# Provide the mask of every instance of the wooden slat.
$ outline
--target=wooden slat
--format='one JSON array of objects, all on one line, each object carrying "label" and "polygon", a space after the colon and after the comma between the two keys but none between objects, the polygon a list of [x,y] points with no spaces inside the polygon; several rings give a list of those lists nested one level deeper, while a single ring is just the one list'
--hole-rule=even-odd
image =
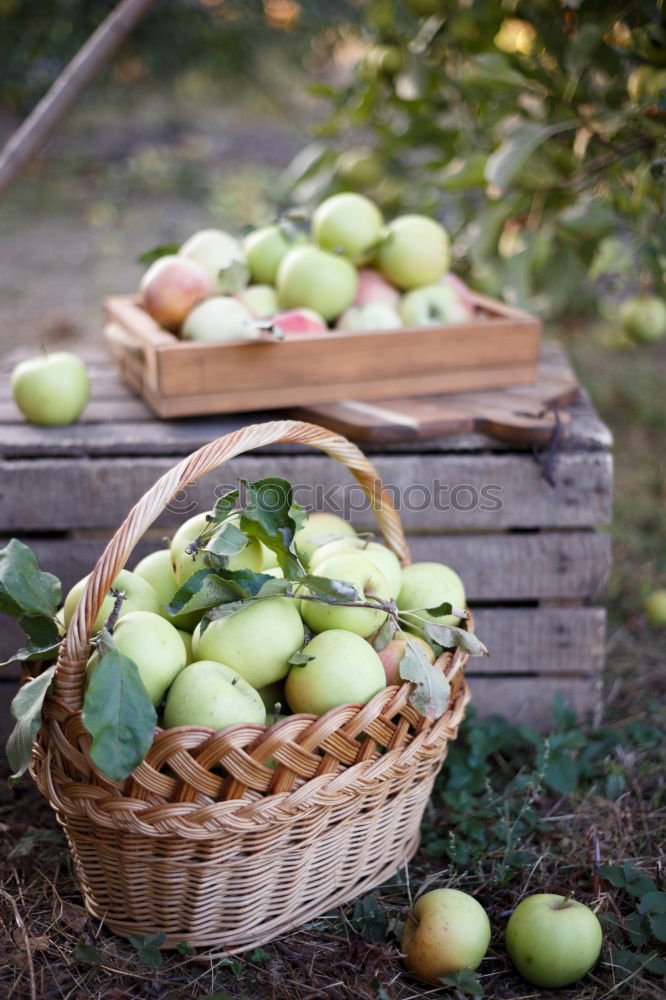
[{"label": "wooden slat", "polygon": [[513,724],[525,724],[545,734],[552,729],[553,711],[556,695],[562,695],[568,707],[574,710],[579,718],[587,718],[598,723],[601,706],[600,682],[589,679],[572,679],[566,681],[542,677],[529,677],[524,679],[486,678],[470,676],[471,703],[478,711],[481,717],[498,714],[506,716]]}]

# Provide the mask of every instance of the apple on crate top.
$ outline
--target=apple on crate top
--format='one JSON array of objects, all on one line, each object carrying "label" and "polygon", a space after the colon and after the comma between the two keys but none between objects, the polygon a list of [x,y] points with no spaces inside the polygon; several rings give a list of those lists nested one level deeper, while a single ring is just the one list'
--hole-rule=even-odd
[{"label": "apple on crate top", "polygon": [[165,608],[171,601],[179,586],[174,572],[169,549],[165,548],[144,557],[134,568],[133,572],[138,576],[147,581],[154,589],[160,601],[160,615],[177,628],[191,632],[201,618],[201,612],[191,612],[183,614],[170,615]]},{"label": "apple on crate top", "polygon": [[177,332],[190,311],[200,302],[213,294],[214,284],[210,276],[199,265],[196,261],[176,255],[165,255],[154,261],[142,277],[139,288],[144,309],[161,327]]},{"label": "apple on crate top", "polygon": [[226,277],[229,270],[236,264],[247,273],[247,266],[244,251],[239,241],[230,234],[218,229],[205,229],[194,234],[180,247],[179,256],[193,261],[205,272],[213,286],[213,290],[222,293],[230,291]]},{"label": "apple on crate top", "polygon": [[384,670],[378,655],[369,643],[352,632],[338,628],[325,631],[315,637],[302,648],[303,655],[313,657],[302,666],[292,666],[285,682],[285,693],[288,704],[292,711],[320,715],[339,705],[349,703],[365,703],[386,686]]},{"label": "apple on crate top", "polygon": [[[349,552],[333,556],[319,564],[315,576],[352,584],[359,596],[360,601],[371,603],[372,596],[386,602],[394,597],[387,579],[377,566],[359,552]],[[316,633],[332,629],[344,629],[363,637],[373,634],[381,627],[387,617],[387,612],[380,608],[368,607],[351,607],[339,604],[322,603],[305,599],[301,601],[301,614],[306,625]],[[302,593],[307,594],[304,586]]]},{"label": "apple on crate top", "polygon": [[243,302],[233,296],[217,295],[204,300],[192,309],[182,325],[181,336],[183,340],[206,341],[213,342],[239,340],[258,340],[255,318]]},{"label": "apple on crate top", "polygon": [[407,290],[436,283],[448,269],[450,261],[450,243],[448,235],[443,226],[427,216],[414,214],[400,216],[393,220],[385,227],[383,237],[377,252],[376,264],[387,279],[400,289]]},{"label": "apple on crate top", "polygon": [[599,920],[591,909],[570,897],[553,894],[535,894],[522,900],[513,912],[506,927],[506,945],[509,956],[518,971],[529,983],[540,988],[553,989],[564,987],[576,982],[592,969],[599,957],[602,944],[602,930]]},{"label": "apple on crate top", "polygon": [[316,548],[325,543],[340,537],[357,537],[356,532],[351,524],[338,515],[327,512],[314,512],[297,528],[294,538],[294,546],[302,559],[308,562]]},{"label": "apple on crate top", "polygon": [[324,543],[315,549],[309,561],[309,571],[315,573],[320,565],[330,557],[344,553],[355,552],[362,555],[374,564],[385,576],[394,597],[399,593],[402,577],[402,567],[396,555],[383,544],[367,540],[356,535],[347,535]]},{"label": "apple on crate top", "polygon": [[46,426],[62,426],[76,421],[83,411],[89,399],[90,385],[86,366],[80,358],[69,352],[56,352],[39,355],[19,362],[12,371],[11,382],[12,395],[17,406],[30,423]]},{"label": "apple on crate top", "polygon": [[[120,651],[134,662],[144,686],[154,705],[159,705],[166,692],[179,672],[186,667],[187,649],[177,629],[162,617],[149,611],[132,611],[119,618],[113,631],[113,641]],[[99,666],[99,654],[95,651],[88,661],[87,675],[89,681]]]},{"label": "apple on crate top", "polygon": [[293,239],[285,227],[276,224],[259,228],[249,233],[243,240],[243,247],[253,283],[275,285],[278,267],[282,260],[293,247],[302,241],[300,236]]},{"label": "apple on crate top", "polygon": [[266,721],[266,710],[259,694],[246,680],[230,667],[217,661],[198,660],[184,668],[176,677],[168,691],[164,712],[164,727],[169,728],[180,726],[199,726],[217,730],[240,724],[255,724],[264,725]]},{"label": "apple on crate top", "polygon": [[466,600],[464,585],[457,573],[446,565],[434,562],[420,562],[411,564],[402,570],[402,581],[396,604],[404,619],[417,628],[422,625],[421,619],[441,625],[456,626],[460,624],[460,618],[454,615],[434,616],[426,610],[419,610],[417,616],[403,613],[415,609],[435,608],[444,602],[449,603],[456,610],[465,608]]},{"label": "apple on crate top", "polygon": [[403,324],[401,317],[394,307],[381,303],[369,303],[362,306],[353,306],[346,310],[339,318],[336,324],[336,329],[352,332],[360,332],[378,330],[391,330],[401,328]]},{"label": "apple on crate top", "polygon": [[259,688],[280,680],[288,673],[290,666],[288,660],[303,644],[305,637],[303,623],[292,598],[276,596],[267,598],[248,605],[235,613],[211,621],[203,633],[198,625],[197,655],[200,659],[218,661],[232,668],[254,687]]},{"label": "apple on crate top", "polygon": [[328,330],[328,326],[321,315],[312,309],[306,307],[277,313],[271,317],[271,324],[276,331],[288,337],[296,335],[324,332]]},{"label": "apple on crate top", "polygon": [[441,977],[467,969],[474,970],[480,965],[489,947],[491,936],[490,922],[485,911],[478,901],[468,894],[452,888],[432,890],[423,894],[414,905],[405,923],[400,946],[406,968],[418,979],[441,987]]},{"label": "apple on crate top", "polygon": [[352,304],[358,288],[358,274],[353,264],[343,256],[331,253],[314,246],[302,246],[290,250],[282,260],[277,271],[277,290],[280,303],[283,309],[297,309],[303,307],[315,310],[327,321],[333,321]]},{"label": "apple on crate top", "polygon": [[336,194],[324,200],[315,210],[312,221],[312,235],[318,246],[333,253],[342,254],[355,265],[367,263],[372,259],[379,243],[384,220],[380,210],[368,197],[355,193],[350,192]]},{"label": "apple on crate top", "polygon": [[[202,543],[195,554],[186,550],[198,540],[203,532],[210,530],[210,524],[207,519],[207,513],[196,514],[179,526],[171,541],[170,552],[172,567],[178,586],[184,584],[191,575],[207,566],[205,548],[211,538]],[[256,572],[261,571],[263,559],[261,545],[257,538],[248,538],[247,544],[243,550],[228,557],[228,569],[233,570],[246,568]],[[230,518],[228,523],[237,524],[239,518]]]},{"label": "apple on crate top", "polygon": [[418,327],[437,326],[450,323],[466,322],[473,318],[473,313],[453,285],[442,282],[411,290],[404,295],[399,307],[400,316],[405,326]]},{"label": "apple on crate top", "polygon": [[371,304],[381,304],[397,309],[401,296],[397,288],[390,284],[380,272],[371,268],[362,268],[358,274],[358,289],[352,306],[363,306]]},{"label": "apple on crate top", "polygon": [[268,319],[278,313],[279,307],[276,290],[273,286],[264,284],[253,284],[237,293],[236,297],[256,319]]},{"label": "apple on crate top", "polygon": [[[149,611],[159,617],[161,608],[159,597],[153,587],[144,579],[132,572],[122,569],[112,583],[112,589],[124,593],[125,597],[120,607],[120,617],[134,611]],[[89,577],[86,576],[75,584],[68,593],[64,603],[63,612],[64,624],[68,628],[80,600]],[[93,624],[93,631],[99,631],[114,609],[115,599],[110,592],[104,599],[100,610]]]}]

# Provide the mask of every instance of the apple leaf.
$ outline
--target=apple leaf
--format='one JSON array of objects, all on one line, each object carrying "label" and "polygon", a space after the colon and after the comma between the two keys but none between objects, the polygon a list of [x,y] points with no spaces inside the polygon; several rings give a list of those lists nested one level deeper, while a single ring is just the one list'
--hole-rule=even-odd
[{"label": "apple leaf", "polygon": [[26,643],[11,657],[0,664],[0,670],[17,661],[21,662],[33,660],[40,661],[54,658],[57,654],[62,638],[58,624],[54,619],[44,616],[25,616],[18,621],[26,637]]},{"label": "apple leaf", "polygon": [[239,612],[257,602],[257,600],[250,598],[225,603],[212,608],[205,613],[201,619],[200,634],[202,636],[208,627],[213,621],[225,619]]},{"label": "apple leaf", "polygon": [[329,604],[347,604],[351,602],[361,602],[360,596],[352,584],[342,581],[308,574],[303,577],[301,582],[308,588],[312,595]]},{"label": "apple leaf", "polygon": [[124,780],[143,759],[152,742],[157,721],[156,711],[140,677],[136,663],[112,647],[103,654],[85,692],[82,717],[84,726],[93,738],[90,754],[93,761],[100,771],[116,782]]},{"label": "apple leaf", "polygon": [[146,266],[150,265],[160,258],[164,256],[177,254],[180,248],[179,244],[163,244],[146,251],[139,255],[137,259],[137,263]]},{"label": "apple leaf", "polygon": [[399,666],[400,677],[404,680],[413,682],[416,686],[411,695],[409,700],[419,713],[430,719],[437,719],[445,712],[450,696],[450,685],[443,673],[431,665],[424,652],[416,643],[412,643],[408,640],[405,652]]},{"label": "apple leaf", "polygon": [[212,512],[207,515],[207,519],[210,523],[215,524],[225,520],[235,509],[239,499],[239,490],[235,489],[228,492],[218,498]]},{"label": "apple leaf", "polygon": [[513,179],[533,152],[548,139],[557,134],[577,127],[579,123],[575,121],[561,122],[543,126],[535,122],[524,121],[510,134],[505,137],[497,148],[488,158],[485,168],[486,180],[502,191],[507,190]]},{"label": "apple leaf", "polygon": [[306,654],[299,650],[293,653],[287,660],[288,663],[294,666],[305,666],[309,662],[316,658],[312,655]]},{"label": "apple leaf", "polygon": [[292,503],[290,511],[291,516],[295,523],[297,531],[304,524],[308,516],[308,512],[305,507],[295,500],[292,500]]},{"label": "apple leaf", "polygon": [[242,261],[233,258],[229,265],[220,269],[217,275],[217,284],[219,293],[230,295],[234,295],[241,291],[247,286],[250,276],[250,272],[248,266]]},{"label": "apple leaf", "polygon": [[375,635],[372,641],[372,646],[376,651],[380,651],[384,649],[392,639],[397,627],[396,621],[392,616],[388,616],[383,624]]},{"label": "apple leaf", "polygon": [[174,615],[183,612],[189,612],[207,609],[228,601],[234,600],[246,596],[244,590],[234,583],[222,578],[219,571],[211,569],[203,569],[196,572],[177,590],[166,607],[168,613]]},{"label": "apple leaf", "polygon": [[452,615],[462,619],[468,619],[468,612],[465,610],[460,610],[454,609],[452,605],[448,602],[444,601],[439,605],[433,608],[424,609],[427,613],[437,617],[442,617]]},{"label": "apple leaf", "polygon": [[41,709],[56,669],[54,665],[21,687],[11,703],[11,713],[15,720],[16,724],[6,744],[6,755],[12,769],[11,781],[17,780],[27,769],[31,761],[32,745],[41,725]]},{"label": "apple leaf", "polygon": [[287,480],[277,477],[269,477],[252,483],[245,483],[247,490],[247,503],[241,513],[240,526],[245,534],[258,539],[268,548],[276,554],[279,565],[287,579],[296,579],[302,575],[302,567],[293,552],[293,541],[297,523],[292,516],[293,494],[292,486]]},{"label": "apple leaf", "polygon": [[249,540],[247,535],[231,522],[227,522],[217,531],[206,545],[205,550],[213,567],[226,568],[230,556],[237,555],[247,547]]},{"label": "apple leaf", "polygon": [[423,629],[429,639],[433,640],[445,649],[456,647],[462,648],[472,656],[486,656],[490,655],[485,645],[472,633],[458,627],[438,624],[426,621],[423,625]]},{"label": "apple leaf", "polygon": [[263,585],[257,595],[263,597],[279,596],[292,593],[293,589],[293,585],[292,581],[281,578],[270,577],[272,578]]},{"label": "apple leaf", "polygon": [[0,550],[0,610],[11,616],[19,618],[25,615],[40,615],[52,618],[57,609],[61,594],[61,583],[54,575],[40,570],[35,556],[31,549],[13,537],[4,548]]}]

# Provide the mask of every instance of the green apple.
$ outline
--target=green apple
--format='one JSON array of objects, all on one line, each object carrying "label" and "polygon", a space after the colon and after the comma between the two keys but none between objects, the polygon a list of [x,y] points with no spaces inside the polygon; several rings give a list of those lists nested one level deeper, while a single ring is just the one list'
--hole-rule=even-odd
[{"label": "green apple", "polygon": [[646,616],[650,624],[656,627],[666,626],[666,589],[660,589],[655,591],[647,598],[644,608]]},{"label": "green apple", "polygon": [[315,310],[327,321],[333,321],[352,304],[357,291],[358,277],[355,267],[345,257],[328,252],[313,246],[303,246],[290,250],[280,263],[277,274],[277,291],[281,306],[286,309],[305,307]]},{"label": "green apple", "polygon": [[198,304],[187,316],[182,326],[181,337],[185,340],[215,342],[257,340],[258,336],[255,324],[255,318],[243,302],[232,296],[217,295],[209,298]]},{"label": "green apple", "polygon": [[473,316],[471,310],[451,284],[438,283],[411,290],[403,297],[399,308],[400,316],[405,325],[417,327],[442,325],[450,323],[468,322]]},{"label": "green apple", "polygon": [[377,184],[382,180],[384,173],[382,164],[378,156],[374,152],[362,149],[351,149],[341,153],[338,157],[336,164],[336,172],[343,182],[352,187],[368,188]]},{"label": "green apple", "polygon": [[[419,562],[403,568],[401,588],[396,601],[399,611],[434,608],[447,601],[456,610],[465,608],[466,600],[464,585],[456,572],[448,566],[434,562]],[[418,611],[419,617],[438,624],[457,626],[461,619],[453,614],[436,617],[423,610]],[[406,620],[418,627],[423,624],[416,615],[403,615]]]},{"label": "green apple", "polygon": [[356,537],[356,533],[353,527],[346,521],[337,515],[326,512],[313,512],[296,531],[294,541],[297,551],[304,561],[308,562],[316,548],[325,543],[341,536]]},{"label": "green apple", "polygon": [[315,549],[309,561],[309,572],[316,572],[320,564],[332,556],[354,551],[363,555],[373,563],[385,576],[394,597],[399,593],[402,576],[402,567],[396,555],[384,545],[355,536],[346,536],[327,542]]},{"label": "green apple", "polygon": [[154,589],[160,601],[160,614],[176,628],[189,631],[193,630],[201,617],[201,612],[192,612],[185,614],[171,615],[167,613],[164,606],[169,604],[179,586],[174,573],[169,549],[164,548],[145,557],[135,566],[133,572],[138,576],[147,581]]},{"label": "green apple", "polygon": [[576,982],[592,969],[599,957],[602,943],[602,929],[598,919],[590,908],[572,899],[553,894],[535,894],[521,901],[512,914],[506,927],[506,945],[509,956],[519,973],[532,985],[549,989],[560,988]]},{"label": "green apple", "polygon": [[196,262],[207,275],[215,291],[224,292],[228,290],[221,274],[235,262],[242,265],[246,264],[244,251],[240,243],[236,238],[221,230],[211,229],[205,229],[196,233],[187,240],[179,250],[179,255]]},{"label": "green apple", "polygon": [[87,370],[80,358],[69,352],[56,352],[30,358],[18,363],[12,371],[11,386],[14,401],[27,420],[34,424],[48,426],[62,426],[76,421],[83,411],[89,399],[90,387]]},{"label": "green apple", "polygon": [[333,253],[341,253],[357,266],[366,263],[373,257],[379,242],[384,219],[380,211],[370,199],[357,193],[347,192],[333,195],[322,202],[314,212],[312,224],[313,237],[318,246]]},{"label": "green apple", "polygon": [[240,724],[265,724],[267,712],[257,691],[235,671],[227,665],[214,661],[198,660],[186,667],[179,673],[168,691],[164,713],[165,728],[180,726],[199,726],[217,730]]},{"label": "green apple", "polygon": [[294,242],[279,225],[269,225],[250,232],[243,241],[243,245],[252,280],[259,284],[274,285],[279,265],[288,252],[293,248]]},{"label": "green apple", "polygon": [[362,306],[353,306],[346,310],[339,318],[336,324],[336,329],[345,330],[351,332],[357,332],[398,329],[403,325],[401,317],[394,308],[382,303],[369,303]]},{"label": "green apple", "polygon": [[377,262],[381,271],[390,282],[401,289],[412,289],[436,283],[448,268],[450,261],[450,243],[448,235],[443,226],[429,217],[413,214],[398,217],[388,224],[377,254]]},{"label": "green apple", "polygon": [[256,689],[284,678],[289,670],[288,658],[301,647],[305,638],[302,620],[292,600],[284,597],[271,597],[253,603],[234,614],[211,622],[203,633],[199,630],[196,647],[198,657],[205,660],[214,660],[226,664],[237,672]]},{"label": "green apple", "polygon": [[491,929],[488,917],[482,906],[471,895],[452,888],[432,890],[423,894],[416,902],[408,917],[403,930],[400,949],[405,958],[405,967],[420,980],[441,987],[440,978],[444,975],[478,967],[485,956],[491,939]]},{"label": "green apple", "polygon": [[[319,564],[316,572],[317,576],[349,583],[355,587],[361,602],[372,596],[385,600],[392,599],[391,588],[385,576],[363,553],[349,552],[333,556]],[[331,629],[346,629],[362,637],[370,635],[378,630],[386,619],[387,613],[380,609],[334,605],[307,600],[301,600],[301,612],[304,622],[316,633]],[[304,587],[301,593],[306,594],[308,590]]]},{"label": "green apple", "polygon": [[[170,623],[160,616],[148,611],[132,611],[120,618],[113,632],[113,639],[120,652],[134,661],[142,681],[154,705],[158,705],[174,679],[185,666],[187,659],[187,650],[179,633]],[[89,661],[87,671],[89,680],[97,668],[100,659],[95,651]]]},{"label": "green apple", "polygon": [[[173,537],[170,549],[172,567],[179,587],[193,574],[207,566],[205,550],[201,548],[194,557],[185,550],[208,526],[207,513],[195,515],[180,526]],[[235,570],[245,568],[260,572],[263,560],[260,542],[254,538],[250,538],[246,547],[239,553],[228,558],[228,569]],[[238,518],[231,518],[232,523],[237,523]]]},{"label": "green apple", "polygon": [[178,330],[191,309],[205,298],[213,294],[214,288],[213,282],[207,273],[193,260],[175,255],[166,255],[155,260],[142,277],[139,290],[144,308],[160,326],[173,331]]},{"label": "green apple", "polygon": [[177,629],[179,635],[185,647],[186,653],[186,665],[194,662],[193,641],[192,633],[181,629]]},{"label": "green apple", "polygon": [[279,310],[279,304],[275,288],[265,284],[255,284],[249,286],[238,294],[237,298],[256,319],[267,319],[275,315]]},{"label": "green apple", "polygon": [[666,332],[666,303],[661,299],[655,296],[646,295],[626,299],[621,305],[619,311],[619,318],[623,330],[636,340],[643,342],[648,342],[660,339]]},{"label": "green apple", "polygon": [[380,272],[372,268],[364,268],[359,271],[359,281],[357,294],[353,303],[355,307],[380,304],[392,307],[396,312],[400,302],[401,296],[399,290],[390,284]]},{"label": "green apple", "polygon": [[273,550],[268,548],[262,541],[260,543],[262,554],[262,564],[261,571],[264,572],[269,569],[277,567],[278,563],[277,555]]},{"label": "green apple", "polygon": [[340,629],[331,629],[316,636],[303,648],[303,652],[313,658],[303,666],[292,666],[286,679],[285,690],[287,701],[292,711],[320,715],[337,705],[351,703],[365,703],[386,686],[383,666],[377,654],[371,645],[354,633]]},{"label": "green apple", "polygon": [[[113,582],[112,587],[125,593],[125,600],[121,603],[120,616],[136,611],[150,611],[159,616],[161,607],[159,598],[153,587],[146,580],[127,570],[121,570]],[[72,587],[65,600],[63,610],[65,626],[68,627],[83,593],[88,577],[86,576]],[[109,593],[103,601],[102,606],[93,624],[93,631],[100,630],[114,608],[115,598]]]},{"label": "green apple", "polygon": [[405,654],[408,642],[416,653],[416,646],[430,663],[434,665],[436,658],[435,653],[429,645],[419,637],[410,635],[408,636],[401,632],[397,632],[396,634],[383,649],[377,651],[384,668],[387,686],[392,685],[401,685],[403,681],[400,675],[400,664]]}]

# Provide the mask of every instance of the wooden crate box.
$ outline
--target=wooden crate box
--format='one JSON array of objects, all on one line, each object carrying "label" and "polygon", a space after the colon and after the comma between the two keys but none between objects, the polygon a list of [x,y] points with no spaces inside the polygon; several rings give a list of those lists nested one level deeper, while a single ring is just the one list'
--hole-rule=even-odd
[{"label": "wooden crate box", "polygon": [[[605,612],[595,604],[609,569],[612,474],[611,435],[584,397],[569,408],[570,428],[559,455],[554,487],[547,483],[531,451],[521,450],[480,434],[463,434],[410,444],[364,446],[388,486],[395,490],[414,559],[446,561],[463,576],[477,620],[477,632],[491,649],[491,659],[469,661],[473,702],[481,712],[504,712],[512,719],[547,728],[555,692],[564,691],[571,706],[581,713],[598,713],[605,638]],[[142,401],[134,397],[100,354],[88,356],[93,396],[81,422],[66,428],[36,428],[25,423],[11,401],[6,376],[0,400],[0,443],[1,545],[14,534],[33,547],[43,568],[56,573],[68,588],[90,570],[112,532],[155,479],[179,459],[218,435],[266,416],[249,414],[162,422],[155,419]],[[174,501],[136,553],[136,560],[160,542],[160,538],[191,513],[211,506],[216,489],[242,475],[250,480],[269,475],[285,476],[297,487],[297,498],[307,505],[342,511],[360,528],[374,528],[371,512],[358,508],[360,496],[350,476],[324,456],[301,447],[275,445],[233,461]],[[16,687],[17,669],[0,675],[0,727],[3,740],[9,725],[9,701]],[[0,638],[1,659],[17,648],[15,634],[5,620]],[[5,362],[5,377],[15,360]]]}]

